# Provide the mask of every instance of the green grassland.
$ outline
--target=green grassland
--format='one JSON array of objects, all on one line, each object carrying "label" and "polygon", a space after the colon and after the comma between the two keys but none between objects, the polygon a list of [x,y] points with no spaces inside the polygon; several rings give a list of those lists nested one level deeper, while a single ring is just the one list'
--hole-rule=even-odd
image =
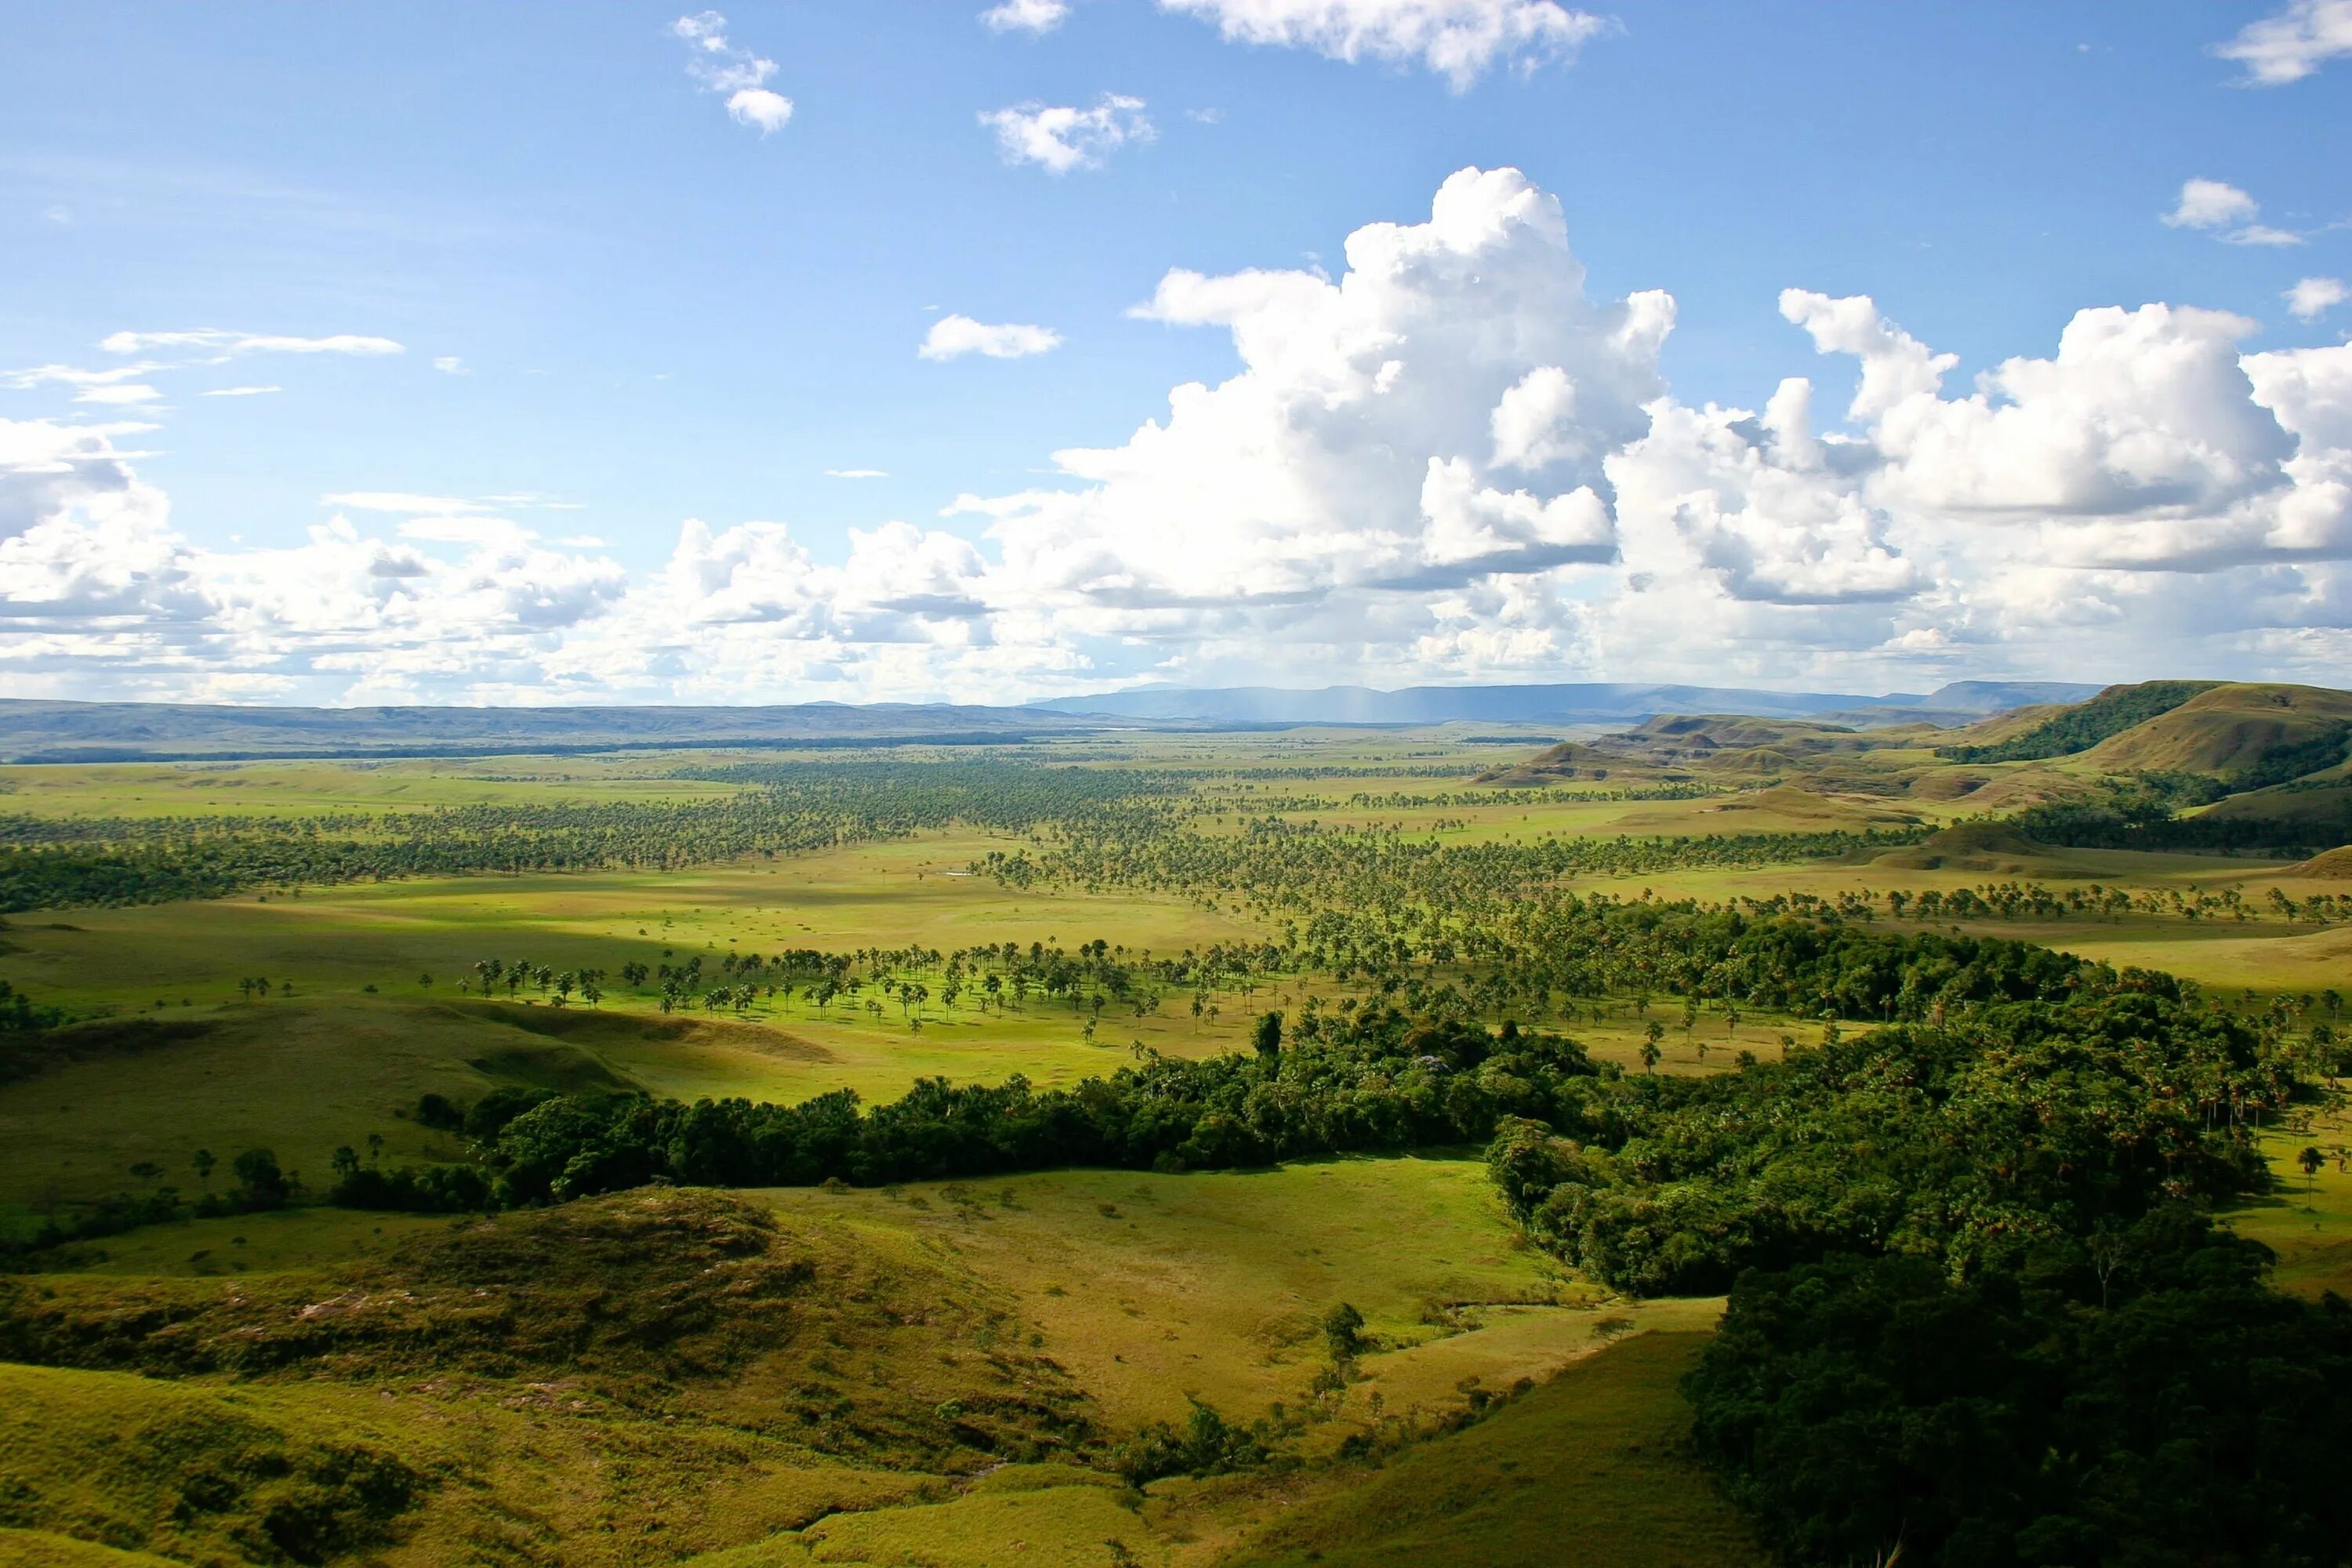
[{"label": "green grassland", "polygon": [[1279,1568],[1313,1563],[1380,1568],[1435,1562],[1540,1563],[1607,1568],[1709,1564],[1733,1568],[1765,1561],[1738,1521],[1681,1453],[1685,1419],[1674,1386],[1703,1336],[1685,1331],[1644,1335],[1563,1373],[1518,1405],[1450,1441],[1412,1451],[1378,1475],[1309,1500],[1234,1557],[1234,1568]]},{"label": "green grassland", "polygon": [[[0,1491],[18,1525],[186,1562],[361,1552],[382,1562],[535,1561],[530,1543],[560,1542],[562,1562],[638,1563],[759,1543],[717,1562],[993,1562],[1010,1541],[1059,1542],[1068,1562],[1114,1563],[1109,1539],[1148,1562],[1210,1563],[1306,1506],[1345,1514],[1355,1488],[1395,1488],[1384,1464],[1319,1465],[1267,1479],[1129,1488],[1082,1461],[1098,1439],[1198,1394],[1239,1414],[1273,1394],[1310,1413],[1302,1452],[1328,1451],[1343,1435],[1433,1427],[1479,1387],[1541,1402],[1549,1450],[1517,1455],[1528,1484],[1562,1472],[1584,1478],[1594,1549],[1643,1550],[1671,1475],[1672,1372],[1636,1352],[1654,1325],[1676,1341],[1708,1321],[1712,1303],[1610,1308],[1519,1254],[1472,1163],[1360,1160],[1246,1176],[1120,1178],[1079,1172],[1019,1179],[984,1196],[932,1187],[883,1194],[629,1195],[492,1221],[422,1225],[324,1266],[278,1254],[277,1269],[223,1279],[182,1265],[142,1278],[114,1258],[99,1270],[28,1277],[16,1332],[47,1336],[32,1353],[92,1364],[1,1368]],[[1307,1388],[1313,1311],[1337,1298],[1363,1300],[1381,1338],[1352,1384],[1318,1406]],[[1614,1486],[1626,1399],[1639,1397],[1660,1456]],[[1423,1463],[1454,1445],[1497,1446],[1476,1425],[1399,1447],[1393,1464]],[[1536,1384],[1595,1359],[1627,1358],[1626,1375],[1553,1393]],[[169,1328],[143,1333],[125,1308],[163,1304]],[[1601,1425],[1601,1450],[1560,1438],[1587,1417]],[[1522,1403],[1507,1399],[1489,1422],[1517,1422]]]},{"label": "green grassland", "polygon": [[302,816],[359,812],[415,811],[466,805],[585,800],[689,800],[730,795],[740,786],[670,777],[674,763],[641,756],[373,762],[123,763],[0,767],[0,810],[44,816]]},{"label": "green grassland", "polygon": [[[306,1207],[154,1225],[66,1247],[0,1284],[21,1341],[0,1363],[0,1560],[37,1563],[994,1564],[1752,1563],[1748,1529],[1687,1459],[1680,1379],[1722,1309],[1717,1299],[1623,1301],[1518,1236],[1473,1149],[1184,1174],[1079,1170],[884,1189],[627,1194],[483,1221]],[[794,1101],[844,1086],[885,1100],[923,1077],[1066,1085],[1134,1059],[1244,1049],[1255,1013],[1368,994],[1365,977],[1285,972],[1213,992],[1213,1016],[1173,988],[1139,1015],[1033,995],[1019,1006],[759,997],[740,1009],[660,1011],[655,990],[611,982],[598,1008],[471,988],[485,957],[607,970],[751,952],[1102,942],[1136,956],[1276,940],[1301,921],[1223,886],[1008,885],[969,868],[1048,837],[952,826],[807,853],[655,868],[434,878],[256,890],[214,900],[26,910],[0,928],[0,979],[75,1015],[0,1085],[0,1231],[131,1187],[204,1188],[191,1157],[268,1146],[319,1192],[336,1148],[379,1140],[383,1163],[464,1159],[463,1140],[416,1120],[420,1094],[470,1103],[501,1086]],[[1999,719],[1960,735],[1705,720],[1519,749],[1463,739],[1496,727],[1106,737],[996,750],[1015,762],[1157,771],[1203,805],[1183,831],[1234,836],[1255,818],[1456,846],[1952,827],[1943,837],[1849,857],[1574,877],[1575,891],[1712,900],[1864,898],[1894,928],[1885,896],[2020,883],[2179,894],[2203,912],[1965,920],[1963,928],[2184,974],[2225,995],[2352,990],[2352,922],[2278,914],[2265,897],[2352,894],[2352,882],[2296,859],[2048,846],[1967,820],[2098,790],[2114,765],[2247,769],[2334,721],[2326,701],[2222,687],[2083,752],[1992,763],[1939,758],[1939,745],[1995,742],[2032,724]],[[0,768],[0,814],[34,818],[318,816],[513,804],[710,801],[748,786],[675,775],[767,752],[480,760]],[[2337,1168],[2341,1113],[2323,1107],[2265,1141],[2282,1184],[2231,1222],[2277,1250],[2286,1289],[2352,1290],[2352,1178]],[[1820,1020],[1684,1014],[1612,995],[1559,1026],[1629,1071],[1705,1072],[1813,1037]],[[1279,1465],[1131,1487],[1117,1472],[1119,1444],[1198,1404],[1278,1434]],[[1342,1301],[1366,1318],[1361,1353],[1335,1368],[1319,1322]],[[2196,810],[2264,810],[2265,790]],[[2293,1164],[2307,1143],[2330,1151],[2315,1176]]]},{"label": "green grassland", "polygon": [[1455,1405],[1470,1385],[1499,1390],[1589,1352],[1622,1328],[1709,1318],[1714,1303],[1604,1303],[1608,1295],[1563,1275],[1550,1258],[1518,1246],[1478,1159],[1342,1159],[1239,1173],[1050,1173],[992,1183],[842,1194],[789,1190],[758,1194],[785,1215],[854,1214],[858,1224],[921,1238],[1006,1289],[1117,1426],[1182,1416],[1191,1400],[1255,1416],[1279,1400],[1296,1407],[1310,1401],[1309,1381],[1325,1363],[1318,1320],[1342,1300],[1362,1311],[1374,1342],[1335,1412],[1365,1419],[1375,1406],[1403,1419]]},{"label": "green grassland", "polygon": [[[2315,1297],[2328,1290],[2352,1300],[2352,1121],[2341,1103],[2322,1109],[2300,1125],[2265,1136],[2264,1150],[2279,1180],[2276,1191],[2231,1215],[2234,1229],[2272,1247],[2281,1259],[2274,1277],[2282,1289]],[[2297,1158],[2302,1150],[2318,1148],[2323,1158],[2315,1171],[2306,1172]]]}]

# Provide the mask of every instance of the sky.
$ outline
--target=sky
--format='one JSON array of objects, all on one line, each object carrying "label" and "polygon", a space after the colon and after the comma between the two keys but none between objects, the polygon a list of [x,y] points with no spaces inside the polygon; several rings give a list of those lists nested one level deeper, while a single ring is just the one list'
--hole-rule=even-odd
[{"label": "sky", "polygon": [[1522,0],[803,0],[701,10],[635,3],[0,4],[0,692],[16,697],[347,704],[1017,700],[1140,685],[1685,680],[1793,689],[1926,691],[1951,679],[2352,678],[2352,0],[1864,5]]}]

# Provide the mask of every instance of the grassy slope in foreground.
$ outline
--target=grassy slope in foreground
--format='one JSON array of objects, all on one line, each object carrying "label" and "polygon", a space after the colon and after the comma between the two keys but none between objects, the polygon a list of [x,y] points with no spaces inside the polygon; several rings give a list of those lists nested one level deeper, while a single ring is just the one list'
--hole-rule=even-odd
[{"label": "grassy slope in foreground", "polygon": [[1726,1568],[1764,1561],[1745,1527],[1684,1455],[1689,1415],[1676,1386],[1706,1337],[1696,1333],[1649,1333],[1577,1366],[1496,1416],[1445,1442],[1408,1452],[1377,1474],[1309,1500],[1232,1560],[1235,1568],[1286,1568],[1315,1563],[1325,1568],[1403,1568],[1430,1563],[1546,1563],[1560,1568],[1643,1568],[1699,1563]]},{"label": "grassy slope in foreground", "polygon": [[[1108,1542],[1160,1568],[1210,1568],[1276,1519],[1343,1520],[1414,1494],[1486,1500],[1499,1475],[1548,1507],[1573,1506],[1580,1543],[1599,1562],[1746,1563],[1740,1552],[1646,1557],[1663,1542],[1738,1537],[1733,1517],[1672,1457],[1667,1441],[1685,1420],[1672,1367],[1644,1353],[1645,1333],[1594,1353],[1611,1309],[1489,1309],[1454,1334],[1417,1321],[1426,1300],[1542,1299],[1559,1289],[1540,1258],[1514,1250],[1475,1162],[1349,1160],[1264,1173],[1175,1177],[1075,1172],[1016,1178],[965,1201],[940,1185],[885,1193],[754,1194],[782,1224],[772,1233],[727,1194],[646,1192],[371,1241],[392,1252],[338,1269],[181,1279],[51,1275],[25,1279],[45,1313],[135,1328],[141,1312],[171,1303],[182,1324],[150,1350],[118,1343],[117,1366],[244,1358],[248,1369],[166,1379],[118,1371],[0,1365],[0,1489],[12,1523],[194,1561],[283,1561],[256,1535],[291,1488],[323,1489],[350,1545],[314,1555],[417,1568],[456,1561],[650,1563],[708,1552],[712,1568],[816,1562],[877,1564],[1117,1563]],[[956,1400],[970,1423],[1010,1393],[1000,1369],[1043,1355],[1067,1367],[1107,1436],[1202,1394],[1247,1417],[1271,1394],[1297,1398],[1319,1363],[1311,1314],[1336,1299],[1356,1300],[1398,1348],[1368,1353],[1338,1414],[1300,1443],[1310,1457],[1373,1425],[1369,1396],[1433,1415],[1582,1358],[1622,1373],[1540,1388],[1465,1431],[1407,1448],[1384,1468],[1356,1465],[1128,1489],[1103,1470],[1055,1458],[980,1469],[987,1452],[958,1449],[940,1408]],[[401,1506],[373,1522],[331,1482],[340,1453],[372,1455],[416,1477]],[[1511,1545],[1513,1505],[1415,1558],[1441,1565],[1551,1560]],[[807,1258],[814,1276],[786,1289],[784,1312],[757,1289],[728,1310],[767,1256]],[[1712,1318],[1716,1303],[1666,1302],[1622,1311],[1673,1341]],[[247,1451],[285,1458],[291,1478],[243,1476]],[[1150,1386],[1098,1374],[1144,1352]],[[183,1510],[191,1488],[217,1506]]]},{"label": "grassy slope in foreground", "polygon": [[1312,1563],[1355,1568],[1760,1568],[1765,1559],[1743,1524],[1682,1453],[1688,1415],[1677,1385],[1704,1336],[1693,1333],[1646,1333],[1579,1364],[1475,1426],[1407,1449],[1378,1467],[1351,1467],[1265,1482],[1244,1478],[1160,1483],[1140,1500],[1088,1473],[1029,1466],[997,1472],[950,1501],[839,1515],[802,1531],[694,1561],[693,1568],[794,1568],[806,1563],[856,1564],[870,1568],[992,1568],[1011,1560],[1045,1568],[1144,1564],[1158,1568],[1278,1568]]}]

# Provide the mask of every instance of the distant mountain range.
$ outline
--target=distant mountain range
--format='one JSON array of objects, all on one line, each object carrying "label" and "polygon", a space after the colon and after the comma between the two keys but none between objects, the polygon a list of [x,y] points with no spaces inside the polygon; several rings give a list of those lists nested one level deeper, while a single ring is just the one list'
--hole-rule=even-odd
[{"label": "distant mountain range", "polygon": [[873,746],[919,741],[933,743],[999,743],[1098,730],[1101,723],[1038,709],[950,705],[821,703],[756,707],[384,707],[338,709],[184,704],[0,700],[0,761],[43,762],[317,756],[457,756],[714,746]]},{"label": "distant mountain range", "polygon": [[2081,700],[2101,689],[2079,684],[1966,681],[1930,693],[1884,696],[1617,683],[1409,688],[1390,692],[1363,687],[1192,689],[1160,686],[1012,707],[930,704],[472,708],[416,706],[335,709],[159,703],[99,703],[0,700],[0,762],[230,759],[268,757],[474,755],[720,746],[861,747],[901,743],[1003,743],[1121,727],[1205,729],[1313,724],[1412,725],[1447,722],[1630,723],[1661,713],[1710,713],[1769,718],[1818,718],[1857,726],[1926,721],[1954,725],[2023,705]]},{"label": "distant mountain range", "polygon": [[1067,714],[1100,715],[1150,721],[1259,723],[1423,724],[1451,721],[1575,723],[1625,723],[1660,713],[1717,713],[1768,718],[1839,717],[1841,721],[1888,722],[1883,712],[1900,711],[1899,722],[1944,720],[1956,723],[2019,707],[2084,700],[2103,688],[2081,683],[1961,681],[1926,694],[1896,693],[1883,696],[1654,684],[1591,683],[1409,688],[1390,691],[1349,685],[1302,690],[1266,687],[1210,689],[1151,686],[1114,693],[1055,699],[1034,706]]}]

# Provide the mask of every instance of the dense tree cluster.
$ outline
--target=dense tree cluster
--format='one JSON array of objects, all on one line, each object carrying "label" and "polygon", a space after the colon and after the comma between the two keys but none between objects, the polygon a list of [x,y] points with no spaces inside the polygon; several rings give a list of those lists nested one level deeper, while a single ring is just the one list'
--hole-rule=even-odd
[{"label": "dense tree cluster", "polygon": [[2047,921],[2080,918],[2117,921],[2127,915],[2245,922],[2266,918],[2326,925],[2352,917],[2352,897],[2318,891],[2296,898],[2273,886],[2263,900],[2250,900],[2236,888],[2135,889],[2093,882],[2059,890],[2037,883],[2010,881],[1954,889],[1887,892],[1883,899],[1890,916],[1927,921],[1980,920]]},{"label": "dense tree cluster", "polygon": [[1507,1026],[1497,1035],[1464,1020],[1413,1020],[1391,1009],[1347,1007],[1263,1032],[1255,1051],[1188,1061],[1141,1052],[1134,1065],[1067,1089],[1039,1089],[1019,1075],[992,1087],[924,1079],[900,1100],[866,1108],[847,1089],[788,1107],[735,1100],[686,1103],[617,1093],[551,1097],[514,1116],[481,1144],[499,1203],[553,1202],[663,1180],[688,1185],[808,1185],[833,1179],[861,1184],[984,1175],[1076,1164],[1175,1171],[1255,1165],[1301,1155],[1455,1144],[1483,1140],[1503,1115],[1546,1112],[1564,1082],[1603,1074],[1574,1044]]},{"label": "dense tree cluster", "polygon": [[2213,1229],[2204,1216],[2176,1206],[2074,1248],[2050,1247],[2015,1269],[1986,1269],[1958,1279],[1927,1257],[1843,1253],[1784,1272],[1753,1272],[1734,1288],[1724,1325],[1690,1381],[1696,1448],[1789,1563],[1896,1562],[1963,1568],[2194,1568],[2341,1563],[2352,1525],[2352,1438],[2341,1416],[2352,1405],[2352,1310],[2333,1295],[2315,1305],[2265,1288],[2263,1248]]},{"label": "dense tree cluster", "polygon": [[[1551,954],[1565,985],[1633,977],[1663,992],[1833,1016],[1919,1019],[1718,1079],[1625,1080],[1555,1036],[1480,1026],[1450,989],[1443,1010],[1419,1018],[1375,1000],[1309,1004],[1289,1028],[1262,1024],[1252,1053],[1181,1061],[1138,1048],[1136,1064],[1066,1089],[922,1081],[901,1100],[867,1108],[845,1090],[791,1106],[598,1094],[508,1100],[495,1114],[465,1113],[501,1203],[536,1203],[662,1180],[695,1184],[876,1184],[1081,1164],[1165,1169],[1233,1167],[1314,1153],[1485,1141],[1505,1117],[1535,1120],[1549,1128],[1527,1157],[1606,1164],[1606,1204],[1649,1213],[1662,1187],[1707,1194],[1686,1212],[1710,1224],[1771,1191],[1793,1166],[1726,1160],[1724,1140],[1750,1128],[1790,1128],[1791,1150],[1830,1162],[1807,1178],[1827,1187],[1866,1169],[1834,1118],[1915,1116],[1886,1122],[1887,1190],[1907,1190],[1922,1178],[1903,1161],[1974,1159],[1950,1144],[2012,1096],[2034,1137],[2084,1136],[2085,1148],[2032,1157],[2011,1183],[1972,1196],[1971,1219],[1943,1209],[1902,1223],[1990,1236],[2065,1194],[2030,1184],[2055,1159],[2076,1183],[2097,1183],[2100,1160],[2153,1160],[2200,1193],[2251,1180],[2225,1131],[2284,1103],[2291,1079],[2261,1034],[2167,977],[2107,967],[2022,943],[1696,910],[1694,907],[1578,899],[1554,908],[1559,925],[1522,934]],[[1797,1255],[1895,1217],[1856,1184],[1835,1215],[1778,1205],[1769,1224],[1744,1217],[1709,1246],[1608,1229],[1608,1257],[1580,1241],[1587,1214],[1525,1174],[1515,1178],[1530,1227],[1613,1280],[1644,1289],[1720,1289],[1743,1263]],[[947,962],[1045,966],[1069,996],[1110,992],[1138,973],[1097,942],[1072,954],[1041,947],[963,949]],[[2102,1086],[2132,1112],[2055,1121],[2039,1074]],[[857,955],[871,975],[941,954],[911,949]],[[1863,1083],[1898,1072],[1911,1087],[1880,1103],[1860,1095]],[[1162,975],[1205,960],[1152,961]]]},{"label": "dense tree cluster", "polygon": [[2138,1217],[2166,1201],[2212,1201],[2263,1185],[2251,1129],[2285,1106],[2295,1079],[2246,1025],[2213,1008],[2181,1001],[2167,981],[2153,976],[2084,987],[2069,998],[1957,1008],[1940,1024],[1900,1024],[1714,1077],[1644,1079],[1601,1098],[1563,1100],[1542,1122],[1507,1123],[1489,1153],[1496,1178],[1529,1234],[1601,1279],[1637,1293],[1712,1293],[1727,1289],[1744,1268],[1782,1269],[1842,1251],[1922,1255],[1958,1273],[2014,1263],[2025,1251]]},{"label": "dense tree cluster", "polygon": [[2046,804],[2031,807],[2011,819],[2021,831],[2042,844],[2062,847],[2183,853],[2238,853],[2305,858],[2352,841],[2352,796],[2340,794],[2313,811],[2237,816],[2214,814],[2176,815],[2170,799],[2150,791],[2113,791],[2082,801]]}]

